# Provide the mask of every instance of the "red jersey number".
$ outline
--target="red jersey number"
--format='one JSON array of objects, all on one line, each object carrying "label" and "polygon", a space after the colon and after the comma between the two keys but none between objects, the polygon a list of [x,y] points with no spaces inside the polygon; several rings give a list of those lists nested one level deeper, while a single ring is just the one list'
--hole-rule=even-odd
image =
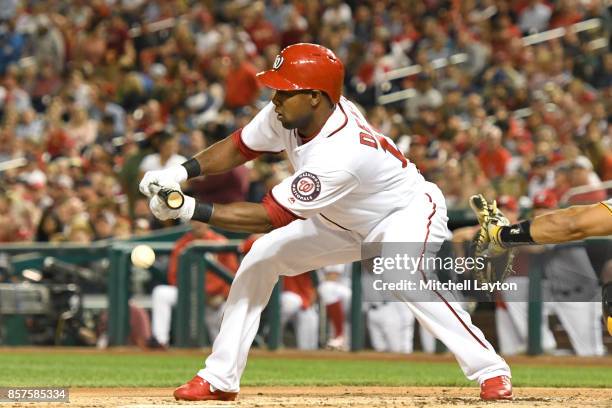
[{"label": "red jersey number", "polygon": [[408,161],[392,142],[389,142],[384,136],[380,135],[374,135],[367,133],[362,132],[360,135],[360,144],[371,147],[377,149],[379,143],[384,152],[388,152],[391,154],[401,162],[403,168],[407,167]]}]

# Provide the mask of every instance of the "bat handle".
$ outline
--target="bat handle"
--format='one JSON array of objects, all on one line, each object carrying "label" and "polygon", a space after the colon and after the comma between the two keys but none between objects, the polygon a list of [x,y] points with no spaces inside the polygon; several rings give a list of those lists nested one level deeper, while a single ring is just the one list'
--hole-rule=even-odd
[{"label": "bat handle", "polygon": [[180,209],[183,205],[185,200],[183,194],[181,191],[169,188],[163,188],[159,186],[160,188],[157,194],[164,202],[168,208],[173,209]]}]

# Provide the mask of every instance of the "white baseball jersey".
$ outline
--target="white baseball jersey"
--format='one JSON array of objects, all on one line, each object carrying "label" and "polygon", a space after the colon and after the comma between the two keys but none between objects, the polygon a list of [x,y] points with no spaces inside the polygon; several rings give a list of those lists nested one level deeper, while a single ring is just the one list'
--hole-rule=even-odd
[{"label": "white baseball jersey", "polygon": [[408,205],[415,193],[422,191],[426,182],[414,165],[407,161],[391,140],[373,129],[353,103],[343,97],[318,134],[304,145],[296,130],[286,130],[276,116],[272,102],[263,108],[241,132],[241,142],[250,150],[257,152],[278,152],[285,151],[296,172],[273,188],[272,195],[276,202],[299,218],[308,218],[318,215],[338,228],[354,231],[364,236],[383,219],[391,213]]}]

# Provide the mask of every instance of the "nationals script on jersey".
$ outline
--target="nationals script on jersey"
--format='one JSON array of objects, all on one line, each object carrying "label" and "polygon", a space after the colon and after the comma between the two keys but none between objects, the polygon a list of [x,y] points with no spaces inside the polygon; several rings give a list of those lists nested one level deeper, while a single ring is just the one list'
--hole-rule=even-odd
[{"label": "nationals script on jersey", "polygon": [[332,114],[316,136],[303,144],[296,130],[288,130],[283,127],[276,114],[272,102],[263,108],[240,133],[241,142],[252,152],[277,152],[286,151],[295,173],[273,188],[271,194],[276,202],[299,218],[308,218],[318,215],[338,228],[354,231],[364,236],[383,219],[391,213],[405,207],[416,194],[422,192],[427,184],[414,165],[405,158],[390,139],[375,131],[353,103],[342,97]]}]

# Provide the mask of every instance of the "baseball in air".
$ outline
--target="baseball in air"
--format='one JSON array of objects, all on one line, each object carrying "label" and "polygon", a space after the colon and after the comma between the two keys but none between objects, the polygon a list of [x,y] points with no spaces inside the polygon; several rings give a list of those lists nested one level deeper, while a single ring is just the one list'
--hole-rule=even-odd
[{"label": "baseball in air", "polygon": [[150,267],[154,263],[155,259],[155,254],[153,250],[150,246],[145,244],[141,244],[133,248],[131,255],[131,260],[133,265],[137,267],[145,269]]}]

